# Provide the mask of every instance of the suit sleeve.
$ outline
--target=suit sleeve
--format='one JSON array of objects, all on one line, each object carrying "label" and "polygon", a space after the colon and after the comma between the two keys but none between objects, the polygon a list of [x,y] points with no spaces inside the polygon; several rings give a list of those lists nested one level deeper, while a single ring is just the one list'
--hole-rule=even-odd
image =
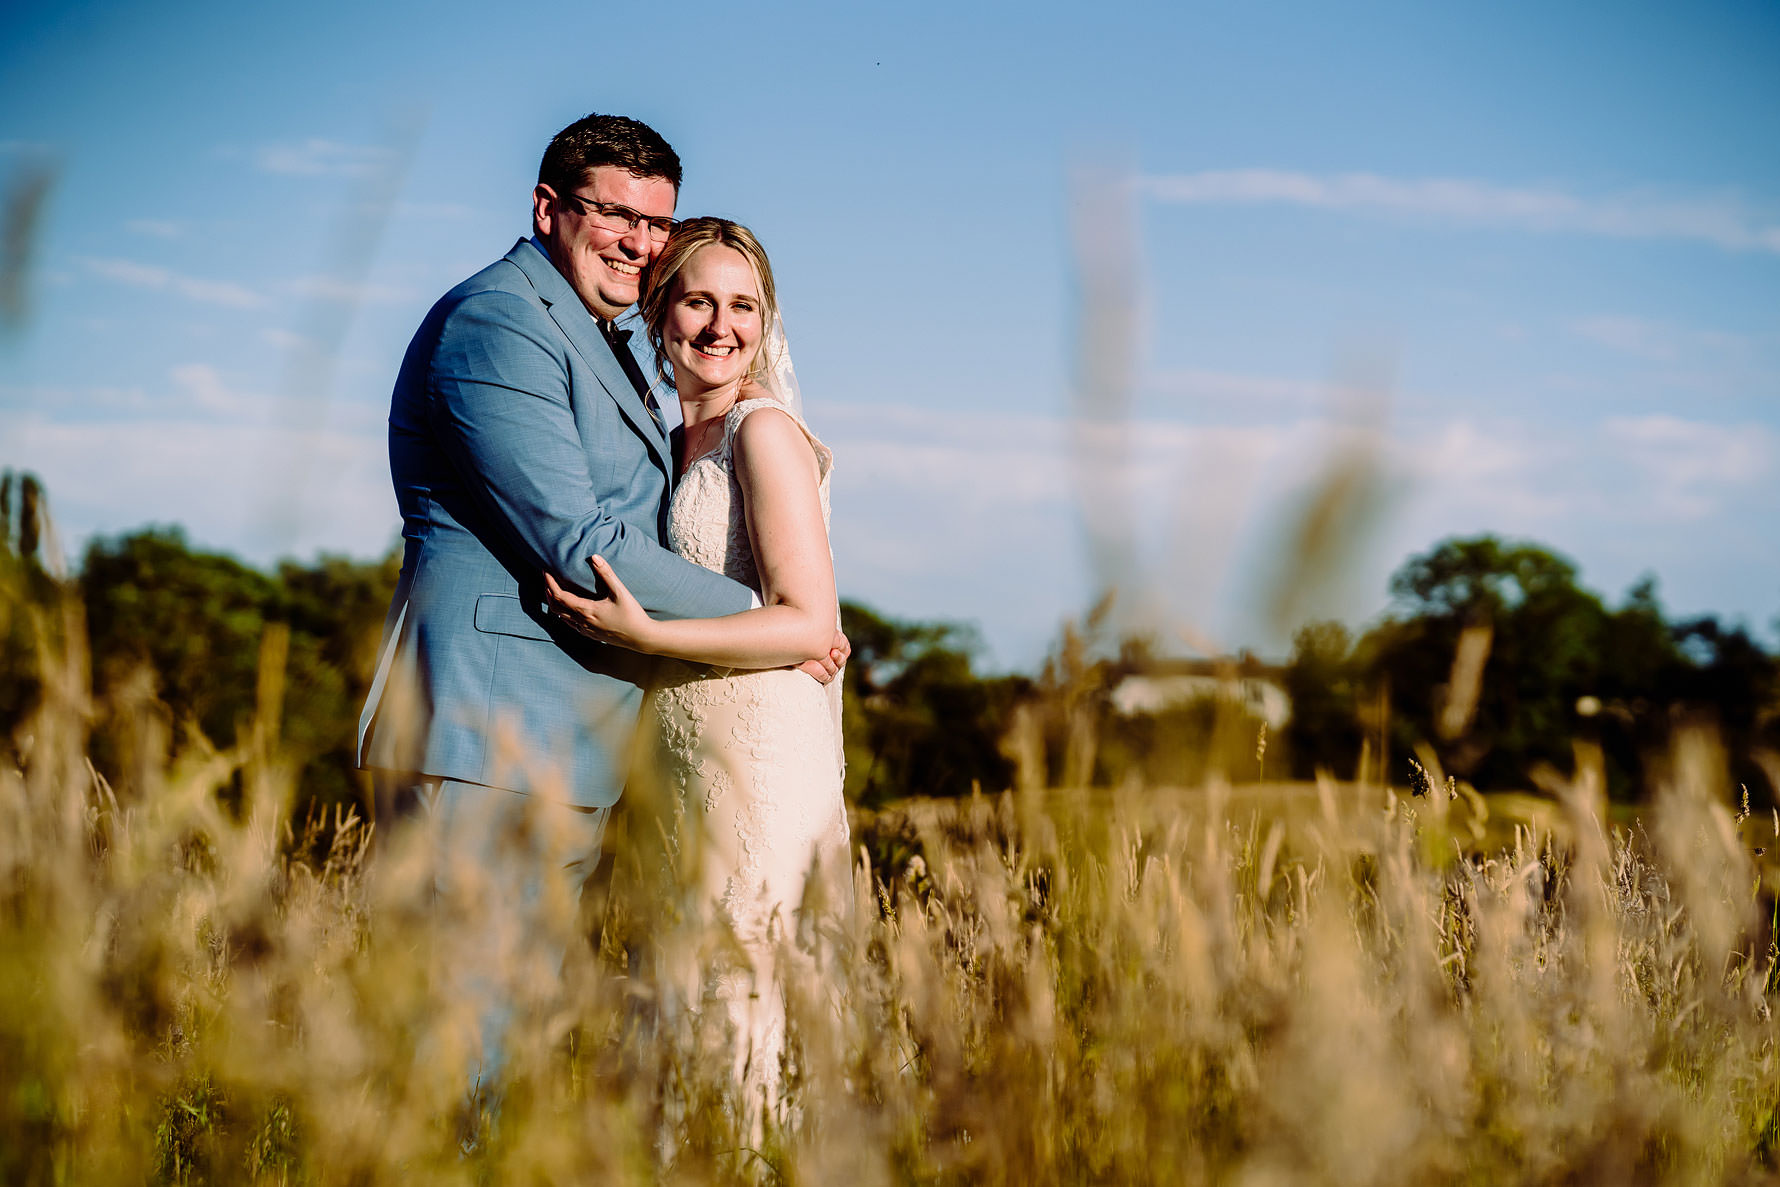
[{"label": "suit sleeve", "polygon": [[666,618],[716,617],[749,609],[753,595],[742,585],[681,558],[660,546],[654,535],[611,515],[596,502],[588,462],[570,405],[568,373],[558,332],[532,303],[516,294],[492,290],[470,295],[445,318],[429,377],[434,414],[444,448],[527,562],[587,591],[597,586],[587,558],[594,553],[605,557],[646,610]]}]

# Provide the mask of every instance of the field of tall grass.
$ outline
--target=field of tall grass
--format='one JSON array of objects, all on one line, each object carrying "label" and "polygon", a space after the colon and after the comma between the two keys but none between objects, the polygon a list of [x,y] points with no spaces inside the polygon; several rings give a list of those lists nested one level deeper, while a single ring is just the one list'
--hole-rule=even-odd
[{"label": "field of tall grass", "polygon": [[[598,946],[575,943],[583,909],[564,895],[502,910],[478,893],[474,866],[436,877],[452,857],[420,821],[374,834],[349,811],[292,828],[293,776],[279,744],[282,651],[276,630],[264,641],[259,713],[233,749],[168,744],[154,717],[92,702],[78,605],[45,612],[14,603],[40,641],[41,701],[0,772],[0,1183],[777,1183],[1688,1183],[1769,1181],[1780,1141],[1780,1051],[1772,1004],[1780,981],[1760,852],[1780,843],[1780,819],[1737,810],[1711,734],[1684,731],[1655,777],[1661,792],[1631,826],[1608,824],[1599,756],[1579,745],[1572,771],[1552,777],[1550,812],[1504,828],[1486,803],[1430,773],[1408,789],[1329,781],[1286,788],[1044,788],[1031,768],[1015,789],[958,801],[910,801],[855,820],[854,902],[822,904],[791,962],[785,1092],[756,1127],[731,1075],[730,1037],[710,1015],[675,1007],[654,969],[714,958],[725,939],[687,926],[655,881],[646,793],[612,839],[618,858],[597,910]],[[474,1087],[476,1001],[460,973],[475,968],[509,1005],[499,1073]],[[89,762],[94,722],[133,724],[122,795]]]}]

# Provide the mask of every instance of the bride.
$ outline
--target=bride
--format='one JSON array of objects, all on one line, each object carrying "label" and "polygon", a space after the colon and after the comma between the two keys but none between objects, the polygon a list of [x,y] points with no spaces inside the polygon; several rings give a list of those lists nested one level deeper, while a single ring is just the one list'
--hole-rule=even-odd
[{"label": "bride", "polygon": [[664,374],[672,379],[684,417],[676,451],[679,473],[670,505],[669,545],[676,553],[751,587],[761,607],[722,618],[658,621],[649,617],[600,556],[590,563],[607,588],[604,599],[581,598],[546,577],[554,612],[587,636],[637,651],[691,663],[665,663],[651,702],[660,725],[667,777],[689,836],[695,908],[731,929],[746,960],[738,967],[706,971],[706,995],[720,1001],[737,1033],[736,1071],[752,1105],[774,1102],[783,1043],[784,998],[775,985],[775,961],[794,933],[811,878],[822,877],[833,902],[846,903],[850,843],[843,800],[839,680],[825,686],[790,666],[828,651],[839,615],[827,533],[832,455],[803,422],[766,253],[749,229],[727,220],[695,217],[678,227],[653,264],[639,309]]}]

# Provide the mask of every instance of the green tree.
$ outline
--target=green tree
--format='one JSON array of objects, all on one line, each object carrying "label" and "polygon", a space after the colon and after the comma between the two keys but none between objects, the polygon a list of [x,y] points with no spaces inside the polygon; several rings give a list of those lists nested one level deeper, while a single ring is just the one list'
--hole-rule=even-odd
[{"label": "green tree", "polygon": [[[1577,586],[1574,564],[1536,544],[1485,537],[1446,540],[1426,554],[1411,558],[1390,580],[1398,612],[1367,639],[1371,672],[1389,681],[1395,713],[1393,742],[1407,752],[1417,742],[1441,741],[1442,758],[1449,768],[1485,786],[1524,786],[1532,764],[1541,761],[1567,765],[1579,722],[1578,699],[1597,693],[1608,615],[1598,596]],[[1444,741],[1436,724],[1461,634],[1469,625],[1489,628],[1492,642],[1473,718],[1463,736]]]},{"label": "green tree", "polygon": [[1345,778],[1356,769],[1360,756],[1362,733],[1359,722],[1359,699],[1363,692],[1364,675],[1358,670],[1351,633],[1340,622],[1324,621],[1309,623],[1295,633],[1292,654],[1285,673],[1285,691],[1290,699],[1292,716],[1285,730],[1293,776],[1310,779],[1319,767]]},{"label": "green tree", "polygon": [[[1685,711],[1702,717],[1720,729],[1730,759],[1732,780],[1756,791],[1767,784],[1767,774],[1755,759],[1758,751],[1780,752],[1780,658],[1768,652],[1743,627],[1723,625],[1716,617],[1707,616],[1682,622],[1673,629],[1676,648],[1686,661],[1675,680],[1676,698]],[[1769,788],[1770,796],[1780,789]]]},{"label": "green tree", "polygon": [[[273,576],[228,556],[190,549],[179,529],[159,528],[94,542],[86,552],[80,584],[86,604],[96,692],[134,713],[159,704],[173,727],[173,746],[182,747],[193,730],[218,746],[234,744],[256,711],[262,639],[273,622],[289,627],[280,733],[282,746],[302,764],[300,787],[305,797],[326,803],[359,801],[362,789],[352,761],[357,717],[369,680],[382,620],[399,566],[395,556],[371,563],[324,557],[311,567],[286,561]],[[121,774],[126,755],[104,755]],[[145,702],[139,693],[146,678],[152,698]]]},{"label": "green tree", "polygon": [[[1294,738],[1300,763],[1337,765],[1352,737],[1340,728],[1349,698],[1358,686],[1390,688],[1392,748],[1401,755],[1419,744],[1433,745],[1447,768],[1486,788],[1524,787],[1538,762],[1567,767],[1577,738],[1597,739],[1606,753],[1610,788],[1619,797],[1638,791],[1636,775],[1650,755],[1663,747],[1676,720],[1703,717],[1721,726],[1737,772],[1755,787],[1762,785],[1752,756],[1757,747],[1774,747],[1780,727],[1780,672],[1774,656],[1744,630],[1707,618],[1673,625],[1665,620],[1652,578],[1639,581],[1615,610],[1578,584],[1574,564],[1540,545],[1482,537],[1448,540],[1407,561],[1392,578],[1393,610],[1342,659],[1339,634],[1320,625],[1299,637],[1293,659]],[[1456,736],[1446,736],[1439,720],[1463,634],[1488,631],[1489,648],[1469,725]]]},{"label": "green tree", "polygon": [[178,528],[156,528],[89,545],[82,568],[81,583],[95,668],[95,687],[103,696],[142,669],[152,673],[156,692],[181,727],[193,727],[219,746],[231,745],[255,707],[260,641],[279,599],[278,582],[230,557],[192,551]]},{"label": "green tree", "polygon": [[33,474],[7,471],[0,475],[0,730],[10,739],[38,703],[41,692],[39,648],[45,634],[59,635],[62,585],[45,570],[40,550],[43,533],[44,503],[42,486]]},{"label": "green tree", "polygon": [[845,730],[848,761],[847,792],[851,800],[870,805],[909,795],[952,796],[970,793],[974,784],[995,792],[1012,785],[1012,769],[999,744],[1013,705],[1030,690],[1030,680],[1016,676],[983,679],[972,668],[976,643],[968,629],[950,623],[908,623],[885,617],[857,603],[843,602],[841,620],[854,652],[845,670]]}]

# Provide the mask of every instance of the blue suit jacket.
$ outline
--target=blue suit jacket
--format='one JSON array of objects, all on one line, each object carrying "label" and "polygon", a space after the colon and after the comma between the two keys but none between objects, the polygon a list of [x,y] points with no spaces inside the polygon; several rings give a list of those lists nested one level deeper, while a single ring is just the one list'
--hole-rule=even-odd
[{"label": "blue suit jacket", "polygon": [[532,241],[522,239],[504,258],[453,289],[433,307],[409,346],[394,388],[389,425],[390,464],[403,521],[404,559],[358,736],[360,766],[551,794],[588,807],[611,804],[620,794],[647,666],[644,656],[596,644],[558,625],[543,612],[543,571],[585,591],[596,588],[587,557],[602,554],[644,606],[661,617],[708,617],[748,610],[750,590],[664,550],[672,460],[668,440],[579,297]]}]

